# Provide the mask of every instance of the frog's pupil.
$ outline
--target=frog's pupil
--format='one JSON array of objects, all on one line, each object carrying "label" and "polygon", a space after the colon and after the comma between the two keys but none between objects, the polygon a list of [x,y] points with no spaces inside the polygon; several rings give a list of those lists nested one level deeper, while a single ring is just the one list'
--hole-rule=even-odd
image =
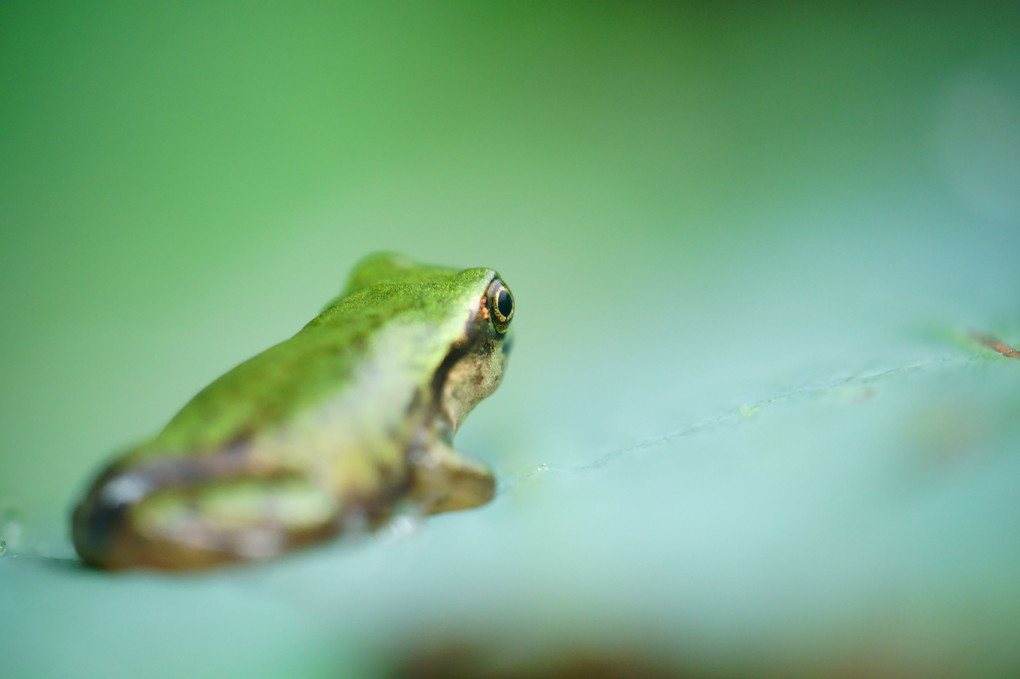
[{"label": "frog's pupil", "polygon": [[513,309],[513,303],[511,297],[506,289],[501,289],[497,296],[497,307],[499,312],[504,318],[508,318]]}]

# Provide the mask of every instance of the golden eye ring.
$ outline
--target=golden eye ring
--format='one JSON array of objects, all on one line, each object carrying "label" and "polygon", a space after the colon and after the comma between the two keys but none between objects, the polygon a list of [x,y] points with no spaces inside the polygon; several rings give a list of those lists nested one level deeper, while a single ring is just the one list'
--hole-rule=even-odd
[{"label": "golden eye ring", "polygon": [[490,315],[494,328],[501,334],[506,332],[508,325],[514,314],[515,308],[512,294],[506,286],[499,278],[495,278],[490,285],[486,293]]}]

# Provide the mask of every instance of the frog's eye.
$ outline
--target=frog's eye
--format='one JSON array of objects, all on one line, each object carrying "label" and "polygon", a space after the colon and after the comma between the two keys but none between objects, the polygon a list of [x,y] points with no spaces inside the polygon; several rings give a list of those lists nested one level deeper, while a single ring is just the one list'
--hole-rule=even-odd
[{"label": "frog's eye", "polygon": [[494,327],[500,334],[505,333],[508,325],[514,313],[514,304],[513,297],[509,290],[500,279],[496,278],[491,283],[486,294],[489,308]]}]

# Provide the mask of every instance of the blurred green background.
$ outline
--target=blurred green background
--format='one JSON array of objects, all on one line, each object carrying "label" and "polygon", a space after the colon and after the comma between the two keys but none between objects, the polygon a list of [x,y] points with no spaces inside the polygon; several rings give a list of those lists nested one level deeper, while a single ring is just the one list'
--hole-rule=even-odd
[{"label": "blurred green background", "polygon": [[[556,3],[90,3],[0,4],[0,311],[4,320],[0,400],[0,576],[0,662],[8,676],[351,676],[568,673],[581,666],[641,673],[898,676],[1009,675],[1020,666],[1020,499],[1020,361],[998,356],[968,338],[972,329],[1020,344],[1020,5],[967,3],[919,8],[640,2]],[[515,350],[502,388],[467,420],[457,446],[495,466],[502,486],[495,502],[477,511],[434,518],[410,533],[399,525],[355,544],[334,544],[265,566],[196,577],[108,576],[75,568],[67,535],[67,513],[90,475],[118,449],[157,430],[199,388],[240,361],[293,333],[336,293],[353,262],[375,249],[396,249],[429,263],[499,268],[518,300]]]}]

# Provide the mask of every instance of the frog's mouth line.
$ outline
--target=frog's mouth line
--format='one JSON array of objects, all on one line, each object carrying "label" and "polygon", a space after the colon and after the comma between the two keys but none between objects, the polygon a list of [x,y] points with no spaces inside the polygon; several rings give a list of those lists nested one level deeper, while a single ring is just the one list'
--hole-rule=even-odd
[{"label": "frog's mouth line", "polygon": [[501,342],[501,349],[504,355],[509,356],[513,345],[513,336],[511,332],[507,332],[507,333],[503,335],[503,338]]}]

